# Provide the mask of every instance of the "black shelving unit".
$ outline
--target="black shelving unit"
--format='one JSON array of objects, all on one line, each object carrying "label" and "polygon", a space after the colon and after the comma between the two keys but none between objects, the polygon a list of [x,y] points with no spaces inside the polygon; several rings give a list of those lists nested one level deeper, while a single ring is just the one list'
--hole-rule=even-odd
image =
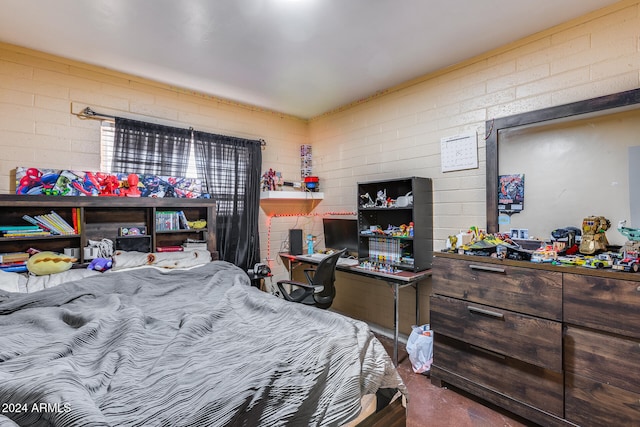
[{"label": "black shelving unit", "polygon": [[[433,253],[433,211],[432,182],[430,178],[415,177],[358,183],[358,203],[359,259],[388,264],[400,270],[419,271],[431,268]],[[371,227],[379,226],[383,231],[391,227],[409,226],[413,222],[412,236],[393,236],[379,233],[371,234]],[[378,191],[386,192],[386,199],[377,200]],[[412,195],[412,202],[407,204],[407,194]],[[401,203],[397,202],[400,197]]]}]

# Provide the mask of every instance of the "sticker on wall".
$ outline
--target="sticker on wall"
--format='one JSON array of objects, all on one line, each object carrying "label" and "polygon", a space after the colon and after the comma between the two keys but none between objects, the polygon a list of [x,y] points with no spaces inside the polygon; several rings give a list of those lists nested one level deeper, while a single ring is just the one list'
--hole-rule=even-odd
[{"label": "sticker on wall", "polygon": [[509,225],[511,220],[511,219],[510,215],[503,214],[499,214],[498,217],[498,224],[501,225]]}]

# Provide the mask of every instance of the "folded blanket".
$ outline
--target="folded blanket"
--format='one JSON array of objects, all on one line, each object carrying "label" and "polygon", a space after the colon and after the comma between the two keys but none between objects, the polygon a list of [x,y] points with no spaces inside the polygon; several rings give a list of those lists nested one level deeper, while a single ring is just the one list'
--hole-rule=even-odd
[{"label": "folded blanket", "polygon": [[145,265],[150,265],[163,268],[183,268],[190,267],[207,263],[211,261],[211,253],[206,250],[200,250],[173,252],[146,253],[131,251],[125,251],[117,250],[113,256],[113,264],[112,269],[115,271],[127,268],[137,267]]}]

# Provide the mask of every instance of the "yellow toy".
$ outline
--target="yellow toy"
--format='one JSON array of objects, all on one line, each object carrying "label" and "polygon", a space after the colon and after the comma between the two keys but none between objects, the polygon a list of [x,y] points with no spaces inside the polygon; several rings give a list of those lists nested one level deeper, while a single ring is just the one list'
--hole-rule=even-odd
[{"label": "yellow toy", "polygon": [[207,224],[206,220],[202,219],[198,219],[200,220],[190,221],[187,222],[190,228],[197,229],[201,229],[205,228]]},{"label": "yellow toy", "polygon": [[49,251],[40,252],[30,257],[27,263],[27,268],[29,272],[35,275],[48,275],[63,272],[69,270],[73,264],[78,259]]}]

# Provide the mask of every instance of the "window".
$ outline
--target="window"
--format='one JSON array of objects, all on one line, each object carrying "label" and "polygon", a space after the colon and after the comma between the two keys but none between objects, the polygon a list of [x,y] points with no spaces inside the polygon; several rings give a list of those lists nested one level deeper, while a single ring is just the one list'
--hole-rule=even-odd
[{"label": "window", "polygon": [[[114,145],[115,135],[115,123],[110,121],[103,120],[101,123],[101,162],[100,171],[111,173],[112,171],[112,165]],[[190,148],[188,167],[184,178],[197,178],[196,160],[195,159],[193,143],[193,139],[192,137]]]},{"label": "window", "polygon": [[101,168],[104,172],[135,173],[200,179],[205,183],[203,191],[216,201],[217,218],[216,223],[216,238],[220,259],[230,262],[244,269],[253,265],[260,259],[258,225],[260,193],[260,176],[262,160],[262,141],[239,138],[159,125],[116,117],[115,123],[103,121],[101,129]]}]

